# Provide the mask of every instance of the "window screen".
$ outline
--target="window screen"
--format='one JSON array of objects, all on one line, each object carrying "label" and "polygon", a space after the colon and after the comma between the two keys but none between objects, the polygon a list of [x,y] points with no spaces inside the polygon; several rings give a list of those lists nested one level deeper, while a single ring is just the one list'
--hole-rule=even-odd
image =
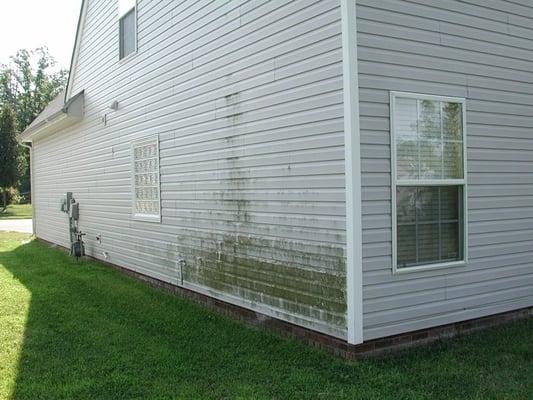
[{"label": "window screen", "polygon": [[136,142],[132,145],[133,161],[133,209],[134,215],[137,219],[160,220],[160,188],[159,165],[159,154],[158,137],[153,137]]},{"label": "window screen", "polygon": [[121,17],[119,21],[120,27],[119,31],[120,31],[119,39],[120,43],[120,59],[121,59],[135,52],[136,50],[136,30],[135,11],[135,7]]},{"label": "window screen", "polygon": [[463,126],[464,102],[428,96],[393,94],[391,98],[392,111],[393,185],[393,223],[395,231],[394,251],[395,255],[395,267],[399,269],[411,267],[458,262],[465,260],[465,204],[464,137]]}]

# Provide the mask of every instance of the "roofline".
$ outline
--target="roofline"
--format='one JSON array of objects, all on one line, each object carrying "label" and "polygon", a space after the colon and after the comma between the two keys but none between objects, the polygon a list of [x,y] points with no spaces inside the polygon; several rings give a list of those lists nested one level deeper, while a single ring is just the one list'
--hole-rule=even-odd
[{"label": "roofline", "polygon": [[57,127],[57,123],[65,122],[65,126],[68,126],[77,122],[83,118],[84,110],[84,91],[82,90],[71,98],[57,111],[37,124],[24,130],[19,136],[19,141],[23,143],[31,142],[36,137],[52,132],[54,127]]},{"label": "roofline", "polygon": [[67,103],[71,93],[72,89],[72,84],[74,77],[78,59],[79,53],[79,49],[81,38],[81,32],[85,23],[88,0],[82,0],[78,21],[75,40],[73,50],[72,52],[68,78],[65,93],[64,102]]}]

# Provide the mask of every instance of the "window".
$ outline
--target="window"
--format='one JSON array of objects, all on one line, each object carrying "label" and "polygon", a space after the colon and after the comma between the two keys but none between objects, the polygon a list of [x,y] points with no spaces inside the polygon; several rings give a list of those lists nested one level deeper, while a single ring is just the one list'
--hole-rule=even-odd
[{"label": "window", "polygon": [[160,201],[160,185],[159,162],[159,149],[158,136],[141,139],[132,144],[133,174],[133,213],[134,219],[149,221],[160,222],[161,218]]},{"label": "window", "polygon": [[119,0],[119,58],[122,59],[136,52],[136,35],[137,31],[136,24],[136,4],[135,0]]},{"label": "window", "polygon": [[447,266],[464,265],[467,257],[466,212],[466,197],[465,100],[461,99],[393,92],[391,96],[392,208],[393,242],[393,268],[395,272],[408,271]]}]

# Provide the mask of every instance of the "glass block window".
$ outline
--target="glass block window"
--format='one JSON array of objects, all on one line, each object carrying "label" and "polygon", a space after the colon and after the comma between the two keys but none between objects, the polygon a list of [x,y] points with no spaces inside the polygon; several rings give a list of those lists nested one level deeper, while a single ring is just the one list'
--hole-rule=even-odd
[{"label": "glass block window", "polygon": [[156,137],[147,138],[137,141],[132,144],[133,169],[133,214],[136,219],[158,221],[160,221],[160,186],[159,163],[159,151],[158,138]]},{"label": "glass block window", "polygon": [[136,4],[135,0],[119,0],[119,59],[123,59],[136,51],[137,30],[136,17]]},{"label": "glass block window", "polygon": [[393,262],[395,270],[442,265],[458,265],[466,261],[466,194],[464,133],[464,100],[404,93],[391,93],[392,190],[393,204]]}]

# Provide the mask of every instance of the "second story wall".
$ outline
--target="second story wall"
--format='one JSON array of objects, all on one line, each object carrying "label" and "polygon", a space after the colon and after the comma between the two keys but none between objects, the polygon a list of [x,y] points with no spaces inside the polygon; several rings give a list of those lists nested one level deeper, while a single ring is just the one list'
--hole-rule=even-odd
[{"label": "second story wall", "polygon": [[[530,306],[533,298],[533,1],[476,0],[433,2],[421,0],[358,0],[357,15],[363,183],[364,333],[365,340],[484,316]],[[391,177],[394,172],[391,150],[390,91],[465,98],[467,174],[467,230],[468,258],[466,265],[393,273],[393,248]]]}]

